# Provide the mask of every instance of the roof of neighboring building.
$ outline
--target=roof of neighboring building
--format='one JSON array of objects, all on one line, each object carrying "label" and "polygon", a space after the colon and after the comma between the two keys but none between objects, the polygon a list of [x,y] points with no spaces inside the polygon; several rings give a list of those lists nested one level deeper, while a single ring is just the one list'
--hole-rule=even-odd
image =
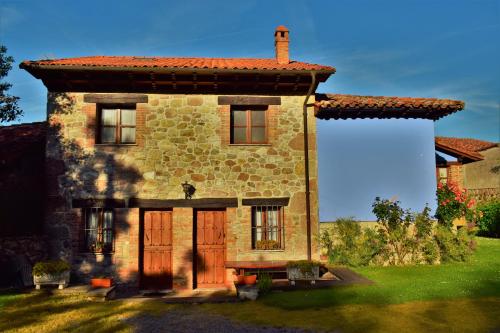
[{"label": "roof of neighboring building", "polygon": [[341,94],[316,94],[315,110],[317,118],[324,119],[373,118],[421,118],[435,120],[460,110],[464,109],[464,102],[455,100],[431,98],[395,97],[379,96],[365,96]]},{"label": "roof of neighboring building", "polygon": [[484,150],[498,146],[498,143],[497,143],[470,138],[441,137],[440,137],[436,137],[435,140],[436,149],[443,152],[456,157],[460,157],[472,160],[482,160],[484,156],[478,152],[484,151]]},{"label": "roof of neighboring building", "polygon": [[24,154],[32,151],[32,149],[38,149],[40,145],[44,146],[44,142],[46,136],[47,122],[35,122],[33,123],[29,123],[6,126],[0,126],[0,165],[4,165],[12,161],[16,160]]},{"label": "roof of neighboring building", "polygon": [[95,67],[118,68],[140,68],[173,69],[213,69],[236,70],[275,70],[296,71],[311,70],[336,72],[334,67],[295,61],[291,61],[287,64],[279,64],[275,58],[217,58],[173,57],[147,57],[125,56],[87,56],[85,57],[24,61],[20,65],[21,68],[39,67],[50,67],[63,66],[68,68],[75,67]]}]

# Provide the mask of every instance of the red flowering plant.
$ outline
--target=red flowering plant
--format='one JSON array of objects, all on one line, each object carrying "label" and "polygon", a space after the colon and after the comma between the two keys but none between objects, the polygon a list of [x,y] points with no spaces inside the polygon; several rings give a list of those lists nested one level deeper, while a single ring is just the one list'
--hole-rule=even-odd
[{"label": "red flowering plant", "polygon": [[465,217],[468,223],[474,223],[476,219],[475,200],[467,195],[467,191],[461,188],[456,184],[450,182],[447,184],[438,183],[437,194],[438,207],[436,211],[436,217],[441,225],[443,225],[450,229],[453,225],[453,221],[458,218]]}]

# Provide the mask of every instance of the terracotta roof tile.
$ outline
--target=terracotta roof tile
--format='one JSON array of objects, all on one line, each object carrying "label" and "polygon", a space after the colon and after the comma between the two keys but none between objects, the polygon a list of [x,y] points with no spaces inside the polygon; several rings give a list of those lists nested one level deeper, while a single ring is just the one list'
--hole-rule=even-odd
[{"label": "terracotta roof tile", "polygon": [[470,138],[441,137],[435,137],[435,143],[437,148],[443,150],[447,150],[448,153],[453,151],[456,155],[460,154],[466,157],[470,156],[479,159],[483,159],[483,155],[478,152],[494,147],[498,146],[498,143],[491,142]]},{"label": "terracotta roof tile", "polygon": [[366,96],[339,94],[316,94],[315,108],[317,117],[323,119],[372,118],[422,118],[435,120],[439,118],[460,110],[464,108],[464,103],[460,101],[446,99],[428,98],[397,97],[377,96]]},{"label": "terracotta roof tile", "polygon": [[36,67],[67,66],[68,68],[76,66],[88,67],[133,68],[174,68],[178,69],[183,68],[206,69],[243,70],[288,70],[292,71],[301,70],[319,70],[335,72],[335,68],[328,66],[292,61],[288,64],[280,64],[274,59],[242,58],[192,58],[170,57],[145,57],[123,56],[90,56],[86,57],[29,61],[23,61],[19,67],[23,68]]}]

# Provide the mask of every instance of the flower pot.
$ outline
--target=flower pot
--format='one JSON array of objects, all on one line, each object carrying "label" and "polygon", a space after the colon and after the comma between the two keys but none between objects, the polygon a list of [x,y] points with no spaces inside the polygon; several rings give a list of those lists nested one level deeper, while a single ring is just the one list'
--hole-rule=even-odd
[{"label": "flower pot", "polygon": [[33,278],[34,283],[36,287],[36,289],[40,289],[41,285],[58,285],[58,289],[63,289],[65,287],[69,284],[70,276],[70,271],[66,271],[59,274],[48,274],[34,275]]},{"label": "flower pot", "polygon": [[304,271],[302,270],[298,267],[287,267],[287,275],[289,280],[292,285],[295,285],[295,281],[297,280],[310,281],[312,285],[313,283],[314,285],[315,281],[319,279],[319,266],[313,266],[310,271]]},{"label": "flower pot", "polygon": [[235,284],[240,285],[241,285],[245,284],[244,279],[244,275],[234,275],[234,280]]},{"label": "flower pot", "polygon": [[92,278],[91,281],[91,286],[94,288],[110,288],[113,284],[113,279],[111,278]]},{"label": "flower pot", "polygon": [[324,254],[321,254],[320,256],[320,260],[323,261],[327,261],[328,259],[328,255]]},{"label": "flower pot", "polygon": [[248,275],[243,277],[244,284],[249,285],[254,285],[256,283],[257,275]]}]

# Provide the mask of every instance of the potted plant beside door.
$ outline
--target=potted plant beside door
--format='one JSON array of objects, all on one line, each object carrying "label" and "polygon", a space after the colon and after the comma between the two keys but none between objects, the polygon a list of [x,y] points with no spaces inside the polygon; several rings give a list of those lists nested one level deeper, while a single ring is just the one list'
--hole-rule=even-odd
[{"label": "potted plant beside door", "polygon": [[243,281],[245,285],[252,285],[256,284],[257,275],[256,274],[252,274],[248,272],[244,274]]},{"label": "potted plant beside door", "polygon": [[40,289],[41,285],[51,285],[53,284],[58,285],[59,290],[65,287],[69,284],[70,276],[70,265],[66,261],[62,260],[53,260],[51,261],[37,262],[34,266],[32,271],[33,279],[36,289]]},{"label": "potted plant beside door", "polygon": [[97,277],[91,278],[91,284],[92,288],[110,288],[113,284],[114,283],[113,278],[109,277],[99,276]]}]

